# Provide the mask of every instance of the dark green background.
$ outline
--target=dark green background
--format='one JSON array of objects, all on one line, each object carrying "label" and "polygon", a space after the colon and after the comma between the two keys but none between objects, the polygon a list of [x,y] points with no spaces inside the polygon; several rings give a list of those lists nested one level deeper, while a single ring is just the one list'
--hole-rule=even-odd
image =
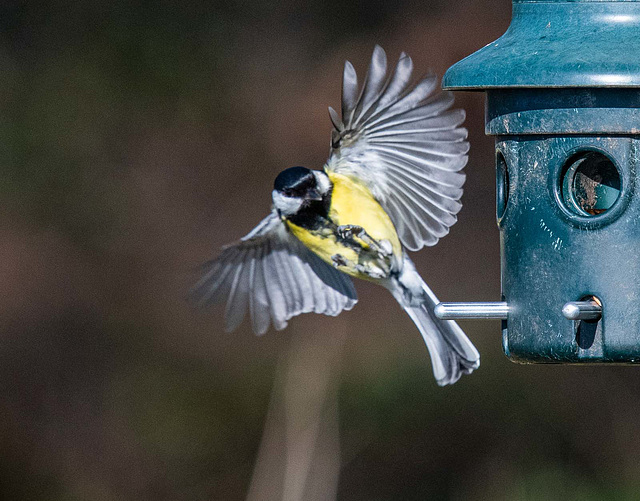
[{"label": "dark green background", "polygon": [[[218,248],[248,232],[269,210],[272,178],[282,169],[297,164],[320,168],[328,152],[330,126],[326,106],[338,107],[342,64],[348,58],[363,72],[375,42],[383,45],[392,61],[405,49],[421,72],[430,67],[442,75],[448,66],[499,36],[509,24],[510,4],[507,0],[270,2],[233,0],[225,2],[5,1],[0,6],[0,285],[0,498],[11,500],[230,500],[242,499],[465,500],[631,499],[640,497],[640,372],[635,368],[516,366],[501,355],[499,322],[465,322],[461,324],[482,353],[482,368],[450,388],[436,387],[427,353],[418,332],[385,290],[359,282],[360,305],[335,319],[311,315],[293,320],[288,330],[256,338],[246,324],[231,336],[221,330],[222,309],[192,310],[184,300],[197,265],[216,254]],[[492,140],[483,136],[483,95],[462,93],[456,103],[467,109],[472,148],[460,221],[438,245],[415,254],[416,265],[435,292],[445,300],[497,300],[500,296]]]}]

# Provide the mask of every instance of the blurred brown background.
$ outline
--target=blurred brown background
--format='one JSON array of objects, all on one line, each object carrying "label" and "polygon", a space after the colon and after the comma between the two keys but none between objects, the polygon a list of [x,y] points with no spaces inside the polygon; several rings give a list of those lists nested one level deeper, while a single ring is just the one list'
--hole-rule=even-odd
[{"label": "blurred brown background", "polygon": [[[5,1],[0,4],[0,193],[3,202],[0,229],[0,498],[10,500],[252,500],[595,499],[640,499],[640,373],[637,368],[516,366],[502,356],[498,321],[462,323],[483,356],[480,370],[451,387],[437,388],[422,337],[385,290],[359,282],[359,306],[335,319],[311,315],[294,319],[287,330],[256,338],[246,324],[231,336],[221,331],[223,308],[195,311],[184,302],[197,265],[217,254],[219,247],[247,233],[269,210],[272,179],[282,169],[296,164],[320,168],[328,152],[330,125],[326,106],[338,107],[342,66],[347,58],[363,73],[375,42],[385,47],[391,61],[407,50],[419,71],[431,67],[441,75],[451,64],[501,35],[510,23],[509,0],[375,0],[175,2]],[[467,109],[472,148],[460,221],[438,245],[413,255],[419,270],[442,300],[495,300],[500,298],[498,232],[495,224],[492,140],[483,136],[483,94],[460,93],[456,104]]]}]

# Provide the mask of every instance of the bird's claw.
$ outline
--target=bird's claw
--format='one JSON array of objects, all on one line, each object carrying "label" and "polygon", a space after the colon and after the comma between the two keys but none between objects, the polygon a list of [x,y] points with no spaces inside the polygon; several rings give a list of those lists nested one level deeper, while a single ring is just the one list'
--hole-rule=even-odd
[{"label": "bird's claw", "polygon": [[388,277],[388,271],[374,266],[366,266],[362,264],[354,262],[345,258],[342,254],[335,254],[331,257],[334,268],[344,267],[375,279],[382,279]]},{"label": "bird's claw", "polygon": [[337,232],[340,238],[347,240],[352,240],[356,237],[363,241],[367,245],[375,252],[382,257],[387,257],[393,255],[393,250],[391,242],[387,239],[377,240],[370,236],[363,227],[356,225],[342,225],[337,227]]},{"label": "bird's claw", "polygon": [[341,225],[337,227],[337,233],[340,238],[346,240],[351,240],[355,237],[362,238],[366,233],[363,227],[356,225]]},{"label": "bird's claw", "polygon": [[339,254],[333,254],[331,258],[333,262],[334,267],[347,267],[351,265],[351,262],[344,257],[343,255]]}]

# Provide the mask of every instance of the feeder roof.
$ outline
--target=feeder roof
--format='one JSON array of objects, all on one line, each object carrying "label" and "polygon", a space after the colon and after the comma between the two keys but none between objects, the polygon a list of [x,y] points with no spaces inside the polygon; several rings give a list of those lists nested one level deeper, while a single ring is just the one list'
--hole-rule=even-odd
[{"label": "feeder roof", "polygon": [[503,36],[449,68],[443,79],[443,88],[457,90],[483,90],[495,88],[509,88],[624,87],[629,88],[640,87],[640,1],[636,0],[545,0],[513,0],[512,22]]}]

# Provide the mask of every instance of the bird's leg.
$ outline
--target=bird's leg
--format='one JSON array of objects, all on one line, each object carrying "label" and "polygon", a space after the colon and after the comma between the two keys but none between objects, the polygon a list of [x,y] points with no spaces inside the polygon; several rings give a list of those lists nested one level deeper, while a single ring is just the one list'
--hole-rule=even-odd
[{"label": "bird's leg", "polygon": [[377,253],[382,257],[389,257],[393,252],[391,242],[385,239],[379,241],[370,236],[363,227],[355,225],[342,225],[337,228],[338,235],[343,239],[353,240],[354,237],[357,237],[370,247],[373,251]]},{"label": "bird's leg", "polygon": [[340,254],[334,254],[332,257],[333,264],[335,268],[344,267],[351,269],[375,279],[379,279],[386,278],[388,274],[388,270],[386,271],[380,268],[371,266],[366,266],[349,260]]},{"label": "bird's leg", "polygon": [[390,256],[393,254],[393,250],[392,245],[390,241],[386,239],[382,239],[384,240],[374,241],[376,242],[378,247],[376,250],[378,253],[385,257]]},{"label": "bird's leg", "polygon": [[355,270],[361,273],[367,273],[365,268],[363,265],[354,262],[346,258],[341,254],[335,254],[331,256],[335,268],[341,267],[345,267],[350,269]]}]

